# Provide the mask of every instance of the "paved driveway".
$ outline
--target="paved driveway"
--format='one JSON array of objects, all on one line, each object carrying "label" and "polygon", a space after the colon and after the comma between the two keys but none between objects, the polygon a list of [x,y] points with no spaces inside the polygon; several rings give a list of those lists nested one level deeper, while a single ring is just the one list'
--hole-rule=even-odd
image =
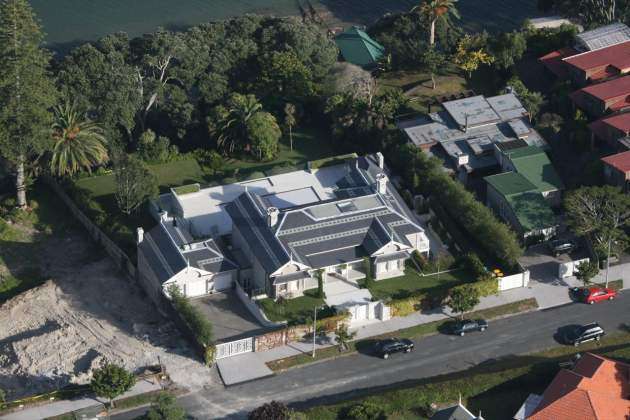
[{"label": "paved driveway", "polygon": [[212,323],[214,335],[217,340],[230,341],[249,336],[261,334],[270,330],[259,323],[248,310],[236,295],[234,291],[227,291],[199,298],[191,299],[191,303],[202,311]]}]

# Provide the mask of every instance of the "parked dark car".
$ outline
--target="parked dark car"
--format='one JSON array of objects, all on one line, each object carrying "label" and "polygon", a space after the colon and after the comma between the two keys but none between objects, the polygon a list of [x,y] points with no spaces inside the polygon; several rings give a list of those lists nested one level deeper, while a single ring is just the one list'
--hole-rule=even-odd
[{"label": "parked dark car", "polygon": [[548,244],[550,250],[553,256],[557,257],[561,254],[565,253],[569,253],[577,248],[576,244],[572,241],[568,240],[551,240]]},{"label": "parked dark car", "polygon": [[563,340],[565,344],[577,346],[585,342],[592,341],[592,340],[599,341],[602,336],[605,335],[605,330],[596,323],[591,323],[586,325],[580,326],[576,326],[573,328],[567,330],[564,335]]},{"label": "parked dark car", "polygon": [[414,348],[414,344],[411,340],[407,339],[392,338],[383,340],[376,343],[375,348],[375,353],[380,357],[384,359],[388,359],[391,354],[399,352],[403,352],[407,353],[411,352]]},{"label": "parked dark car", "polygon": [[463,336],[467,333],[477,331],[485,331],[488,327],[488,322],[482,319],[478,319],[476,320],[465,320],[456,322],[453,326],[452,333],[458,335]]}]

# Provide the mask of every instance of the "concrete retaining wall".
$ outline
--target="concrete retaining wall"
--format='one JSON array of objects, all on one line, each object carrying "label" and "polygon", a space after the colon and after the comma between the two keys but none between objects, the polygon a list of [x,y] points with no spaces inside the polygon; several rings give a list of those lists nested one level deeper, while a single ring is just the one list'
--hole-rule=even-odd
[{"label": "concrete retaining wall", "polygon": [[44,177],[44,181],[51,187],[68,208],[75,218],[83,225],[95,242],[101,245],[107,254],[113,259],[117,266],[121,268],[132,278],[136,280],[136,267],[125,253],[95,224],[81,211],[55,180],[49,177]]}]

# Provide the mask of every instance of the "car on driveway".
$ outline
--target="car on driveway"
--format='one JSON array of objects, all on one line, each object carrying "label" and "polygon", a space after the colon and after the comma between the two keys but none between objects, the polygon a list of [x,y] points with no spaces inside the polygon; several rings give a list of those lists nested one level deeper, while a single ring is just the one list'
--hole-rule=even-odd
[{"label": "car on driveway", "polygon": [[388,339],[382,340],[376,343],[375,347],[375,351],[378,356],[384,359],[388,359],[391,354],[396,353],[402,352],[407,353],[411,352],[414,348],[414,342],[408,339],[390,338],[392,339]]},{"label": "car on driveway", "polygon": [[488,322],[482,319],[478,319],[476,320],[467,320],[459,321],[454,324],[452,328],[452,333],[457,335],[464,336],[466,333],[478,331],[485,331],[488,327]]},{"label": "car on driveway", "polygon": [[558,257],[560,255],[565,253],[569,253],[575,249],[576,249],[576,245],[573,241],[567,240],[553,240],[548,243],[549,249],[554,257]]},{"label": "car on driveway", "polygon": [[596,322],[581,326],[575,326],[567,330],[564,334],[563,340],[565,344],[577,346],[585,342],[592,341],[599,341],[602,336],[606,334],[602,327]]},{"label": "car on driveway", "polygon": [[576,288],[572,291],[577,300],[589,304],[593,304],[597,302],[616,299],[617,295],[617,291],[609,288],[595,287],[586,287],[582,288]]}]

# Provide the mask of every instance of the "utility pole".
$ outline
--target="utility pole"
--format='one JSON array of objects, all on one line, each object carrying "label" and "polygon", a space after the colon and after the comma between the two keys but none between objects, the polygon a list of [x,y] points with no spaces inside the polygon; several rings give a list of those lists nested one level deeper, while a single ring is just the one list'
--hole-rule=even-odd
[{"label": "utility pole", "polygon": [[605,283],[605,287],[608,288],[609,278],[610,255],[611,251],[611,246],[612,238],[609,238],[608,245],[607,255],[606,266]]},{"label": "utility pole", "polygon": [[312,354],[312,358],[315,358],[316,346],[316,331],[317,309],[318,309],[316,305],[314,308],[313,329],[313,343]]}]

